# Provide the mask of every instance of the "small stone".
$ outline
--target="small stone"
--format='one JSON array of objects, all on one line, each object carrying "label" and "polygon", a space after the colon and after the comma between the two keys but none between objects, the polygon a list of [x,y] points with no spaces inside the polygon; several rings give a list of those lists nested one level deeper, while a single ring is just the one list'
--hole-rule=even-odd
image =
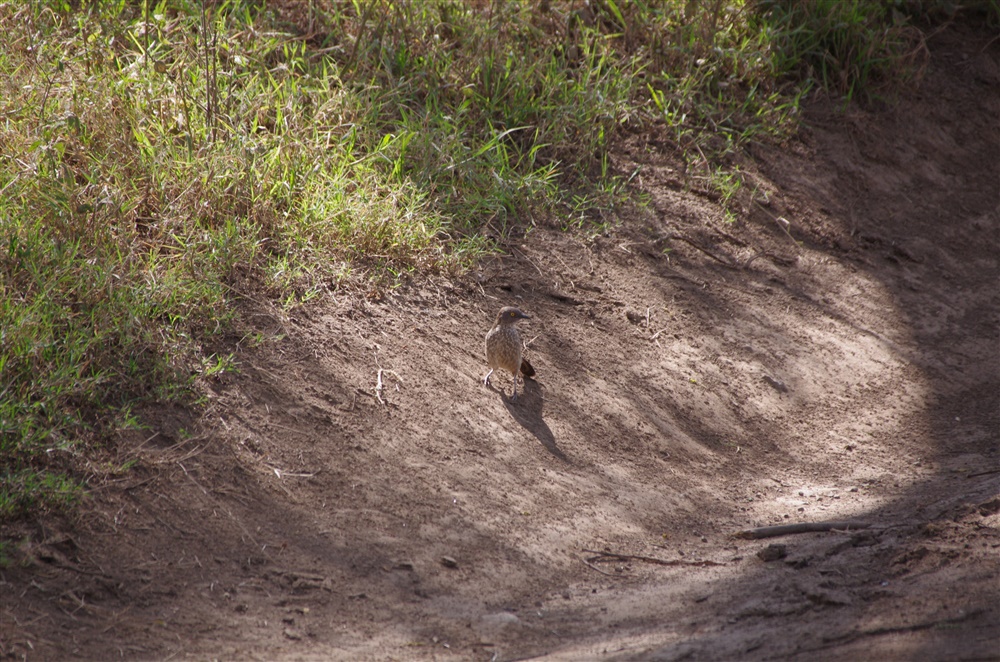
[{"label": "small stone", "polygon": [[765,562],[769,562],[779,560],[787,556],[787,546],[783,544],[771,544],[757,553],[758,558]]},{"label": "small stone", "polygon": [[762,379],[776,390],[782,393],[787,393],[789,389],[783,382],[772,377],[768,375],[764,375]]},{"label": "small stone", "polygon": [[453,557],[447,556],[442,556],[440,560],[442,565],[448,568],[458,568],[458,562]]}]

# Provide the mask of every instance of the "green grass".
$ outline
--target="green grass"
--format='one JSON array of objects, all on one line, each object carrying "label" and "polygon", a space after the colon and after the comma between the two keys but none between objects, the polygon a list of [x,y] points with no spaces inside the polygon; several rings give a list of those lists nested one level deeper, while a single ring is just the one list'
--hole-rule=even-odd
[{"label": "green grass", "polygon": [[806,77],[816,80],[821,86],[842,95],[846,102],[860,96],[868,99],[876,95],[886,86],[894,86],[913,69],[912,64],[923,52],[920,32],[910,26],[899,10],[893,11],[892,3],[877,3],[867,0],[759,0],[757,21],[771,44],[776,71],[799,79]]},{"label": "green grass", "polygon": [[573,232],[624,198],[627,183],[610,171],[608,153],[623,130],[664,125],[692,169],[716,187],[732,221],[743,180],[731,157],[752,140],[781,140],[795,130],[799,103],[808,89],[825,88],[851,99],[907,70],[908,29],[879,2],[604,1],[585,11],[578,2],[493,1],[475,4],[446,0],[281,3],[281,12],[257,2],[41,0],[0,4],[0,313],[0,521],[68,505],[81,494],[80,462],[124,429],[142,424],[132,412],[148,402],[193,401],[197,381],[234,367],[231,356],[212,354],[213,338],[238,328],[241,296],[264,297],[291,307],[348,281],[375,291],[394,286],[412,274],[464,270],[512,228],[546,218]]}]

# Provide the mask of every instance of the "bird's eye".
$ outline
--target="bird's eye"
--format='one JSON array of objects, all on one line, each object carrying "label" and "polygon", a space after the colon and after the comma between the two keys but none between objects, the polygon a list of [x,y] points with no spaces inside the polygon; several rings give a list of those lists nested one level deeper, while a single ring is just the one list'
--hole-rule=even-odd
[{"label": "bird's eye", "polygon": [[513,316],[514,318],[515,314],[516,313],[512,312],[510,313],[509,313],[512,318]]}]

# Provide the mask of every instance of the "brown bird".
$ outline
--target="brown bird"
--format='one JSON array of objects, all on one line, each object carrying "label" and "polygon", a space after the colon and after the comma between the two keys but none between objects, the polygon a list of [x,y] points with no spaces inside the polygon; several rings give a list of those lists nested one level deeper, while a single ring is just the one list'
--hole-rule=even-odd
[{"label": "brown bird", "polygon": [[490,369],[484,379],[484,384],[489,385],[492,374],[498,368],[502,368],[513,374],[514,382],[511,398],[513,402],[517,397],[517,388],[518,374],[523,372],[527,378],[534,375],[534,369],[522,357],[523,345],[520,334],[516,326],[516,322],[521,319],[530,319],[529,315],[514,307],[505,307],[498,314],[494,327],[486,334],[485,341],[486,356]]}]

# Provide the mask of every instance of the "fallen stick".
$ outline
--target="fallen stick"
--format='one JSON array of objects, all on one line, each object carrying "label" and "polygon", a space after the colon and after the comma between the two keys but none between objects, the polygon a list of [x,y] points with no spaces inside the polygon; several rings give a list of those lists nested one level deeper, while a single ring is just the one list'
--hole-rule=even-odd
[{"label": "fallen stick", "polygon": [[598,555],[587,559],[587,561],[596,562],[603,560],[619,560],[626,561],[631,560],[667,566],[717,566],[726,565],[724,563],[709,561],[666,560],[653,557],[634,555],[621,554],[605,551],[601,551],[589,549],[583,549],[582,551]]},{"label": "fallen stick", "polygon": [[829,522],[811,522],[771,526],[757,528],[745,530],[736,533],[735,537],[746,539],[760,539],[795,534],[815,532],[825,532],[833,530],[867,529],[871,524],[854,521],[831,521]]},{"label": "fallen stick", "polygon": [[377,383],[375,389],[375,396],[380,404],[384,405],[386,404],[381,395],[383,388],[383,381],[382,379],[383,369],[379,368],[377,375]]},{"label": "fallen stick", "polygon": [[621,576],[606,572],[602,570],[586,560],[582,558],[582,561],[585,565],[599,573],[610,577],[621,578]]},{"label": "fallen stick", "polygon": [[707,255],[713,259],[728,267],[733,267],[734,265],[729,261],[719,257],[711,251],[692,240],[682,235],[674,233],[668,236],[668,238],[681,240]]},{"label": "fallen stick", "polygon": [[971,478],[1000,473],[1000,468],[994,469],[967,474],[965,478]]}]

